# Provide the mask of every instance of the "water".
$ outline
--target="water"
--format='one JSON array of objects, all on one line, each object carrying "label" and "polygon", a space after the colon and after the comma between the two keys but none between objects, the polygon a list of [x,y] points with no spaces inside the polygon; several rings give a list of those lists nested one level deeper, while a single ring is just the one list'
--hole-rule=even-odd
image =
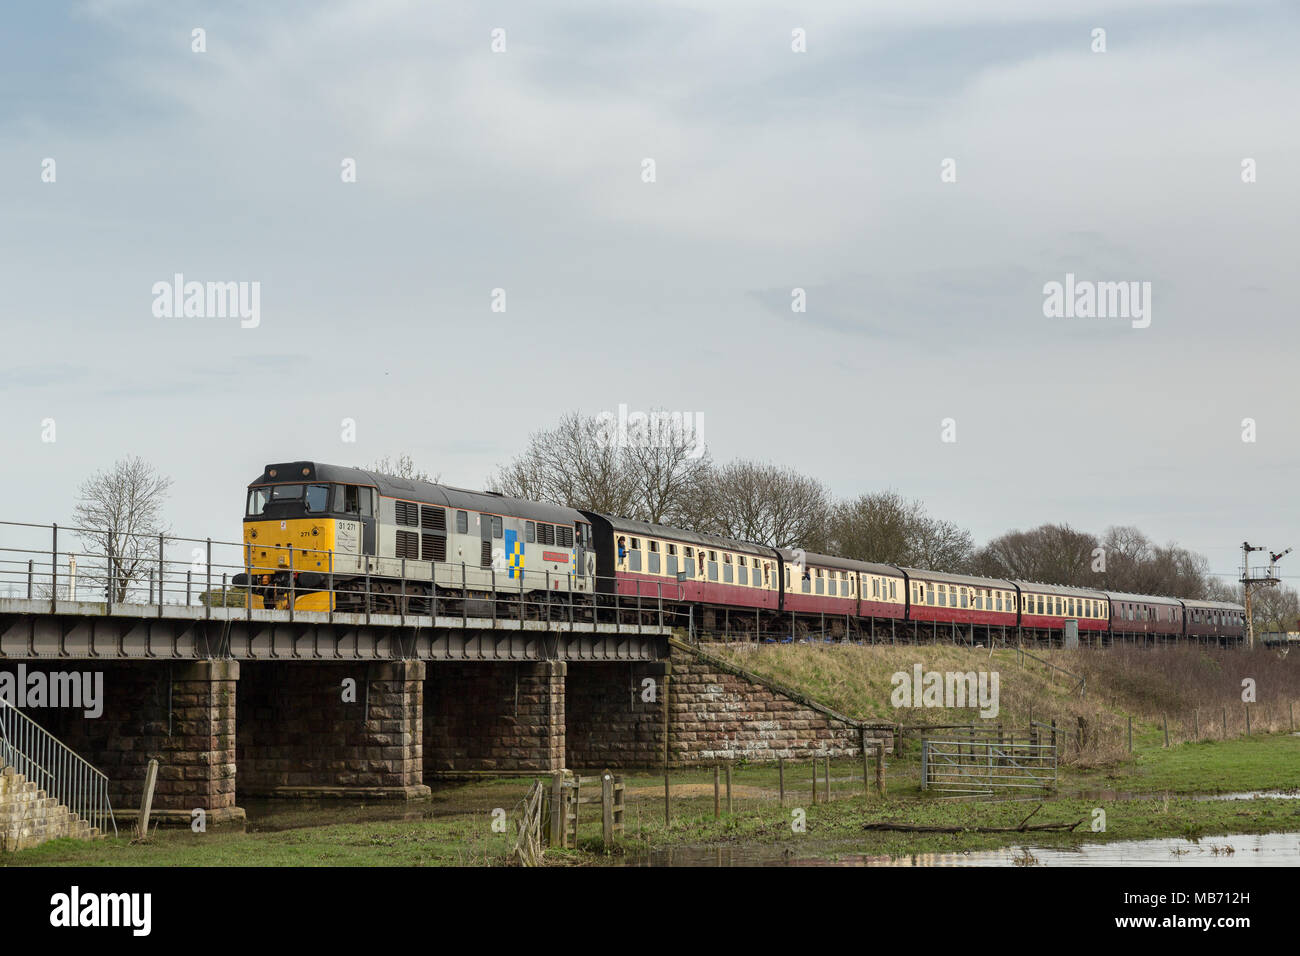
[{"label": "water", "polygon": [[[1171,793],[1167,795],[1170,799],[1190,799],[1200,801],[1238,800],[1255,799],[1300,799],[1300,791],[1287,791],[1273,790],[1215,794],[1181,794]],[[1074,792],[1062,795],[1070,799],[1091,800],[1103,802],[1138,800],[1158,800],[1167,796],[1162,792],[1151,792],[1141,793],[1126,791],[1102,789],[1095,789]]]},{"label": "water", "polygon": [[839,851],[829,846],[797,853],[787,847],[685,847],[657,850],[616,865],[662,867],[666,866],[719,867],[754,866],[869,866],[873,867],[942,866],[1186,866],[1219,867],[1300,866],[1300,832],[1211,837],[1196,842],[1175,838],[1083,844],[1075,848],[1045,847],[1030,843],[993,850],[903,855],[895,857]]}]

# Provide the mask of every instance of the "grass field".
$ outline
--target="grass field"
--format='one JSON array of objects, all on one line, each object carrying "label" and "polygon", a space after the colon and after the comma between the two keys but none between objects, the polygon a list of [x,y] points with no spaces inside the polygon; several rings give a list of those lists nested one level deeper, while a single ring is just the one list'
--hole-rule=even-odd
[{"label": "grass field", "polygon": [[[969,802],[939,799],[920,792],[918,762],[908,758],[889,764],[887,798],[864,795],[859,761],[844,761],[831,764],[832,802],[811,804],[811,767],[807,764],[787,764],[785,807],[779,805],[777,769],[769,765],[733,766],[731,814],[714,820],[712,770],[673,774],[672,824],[664,826],[662,776],[627,775],[626,836],[611,858],[602,852],[597,811],[591,807],[580,830],[580,850],[549,850],[550,863],[588,866],[667,847],[782,847],[797,855],[950,853],[1018,844],[1026,838],[1019,834],[918,834],[862,831],[864,822],[899,821],[928,826],[1016,826],[1040,801]],[[367,813],[393,812],[391,807],[348,808],[286,815],[278,822],[292,828],[270,832],[160,831],[145,844],[122,838],[98,842],[58,841],[5,857],[0,865],[259,866],[480,866],[506,863],[513,841],[513,822],[504,833],[493,831],[494,809],[511,816],[531,782],[517,778],[473,781],[440,789],[426,816],[418,819],[365,819]],[[1300,832],[1300,799],[1193,800],[1198,791],[1300,790],[1300,736],[1272,735],[1154,749],[1107,770],[1064,770],[1058,796],[1045,800],[1033,823],[1083,821],[1075,833],[1033,833],[1036,845],[1071,846],[1084,842],[1271,832]],[[1100,788],[1142,795],[1123,799],[1081,798],[1071,794]],[[1098,807],[1106,812],[1106,832],[1090,830]],[[802,811],[806,829],[795,832],[796,811]]]}]

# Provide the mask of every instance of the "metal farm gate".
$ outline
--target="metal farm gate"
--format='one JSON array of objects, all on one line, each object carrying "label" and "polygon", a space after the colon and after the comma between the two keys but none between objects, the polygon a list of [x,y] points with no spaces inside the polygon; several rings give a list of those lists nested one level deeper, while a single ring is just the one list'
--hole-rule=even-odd
[{"label": "metal farm gate", "polygon": [[1057,747],[1051,743],[1041,743],[1037,734],[1017,734],[991,729],[945,732],[944,738],[922,739],[922,789],[953,793],[990,795],[998,792],[1021,790],[1053,791],[1057,787]]}]

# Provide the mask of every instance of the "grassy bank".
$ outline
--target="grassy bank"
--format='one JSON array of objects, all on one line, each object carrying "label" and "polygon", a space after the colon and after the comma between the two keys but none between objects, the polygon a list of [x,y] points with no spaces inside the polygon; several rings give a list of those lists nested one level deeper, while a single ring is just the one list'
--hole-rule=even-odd
[{"label": "grassy bank", "polygon": [[[937,644],[897,646],[803,646],[713,647],[709,649],[746,670],[803,693],[852,718],[910,725],[973,723],[1025,732],[1031,720],[1057,724],[1065,747],[1061,761],[1068,766],[1103,768],[1129,759],[1129,722],[1135,752],[1163,746],[1166,724],[1171,744],[1204,739],[1229,740],[1247,733],[1247,708],[1252,734],[1284,732],[1300,728],[1300,658],[1282,657],[1274,650],[1245,651],[1181,646],[1154,648],[1114,647],[1101,654],[1094,650],[1032,650],[1034,657],[1022,656],[1012,649],[992,650]],[[977,708],[894,707],[891,700],[896,672],[910,675],[918,663],[925,672],[996,672],[998,676],[998,712],[995,718],[983,719]],[[1243,679],[1254,682],[1256,702],[1243,704]]]}]

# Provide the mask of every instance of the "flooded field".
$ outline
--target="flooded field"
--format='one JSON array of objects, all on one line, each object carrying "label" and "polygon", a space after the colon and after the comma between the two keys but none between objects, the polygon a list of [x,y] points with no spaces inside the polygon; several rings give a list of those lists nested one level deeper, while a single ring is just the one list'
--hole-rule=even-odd
[{"label": "flooded field", "polygon": [[1163,839],[1087,844],[1074,848],[1042,847],[1029,843],[994,850],[888,856],[856,853],[831,845],[795,850],[788,847],[683,847],[667,849],[620,862],[613,865],[662,867],[813,866],[916,867],[990,866],[1161,866],[1178,865],[1211,867],[1300,866],[1300,832],[1210,837],[1197,842],[1180,839]]}]

